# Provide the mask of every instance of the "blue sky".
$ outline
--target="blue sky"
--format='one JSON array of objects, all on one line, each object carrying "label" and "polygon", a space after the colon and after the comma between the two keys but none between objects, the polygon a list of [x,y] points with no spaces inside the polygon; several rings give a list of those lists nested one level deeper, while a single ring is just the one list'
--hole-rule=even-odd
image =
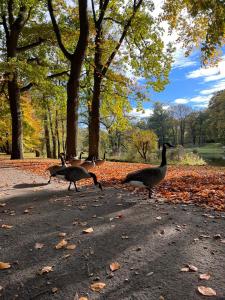
[{"label": "blue sky", "polygon": [[185,57],[182,49],[178,49],[175,55],[175,59],[169,78],[170,82],[161,93],[151,93],[151,100],[142,104],[145,110],[145,114],[137,113],[135,109],[133,109],[133,114],[141,117],[148,116],[151,114],[153,103],[157,101],[161,102],[165,107],[165,108],[171,105],[184,104],[189,106],[196,110],[201,110],[207,107],[210,99],[216,91],[225,89],[225,56],[222,56],[218,66],[203,68],[200,63],[200,52],[197,51],[189,57]]}]

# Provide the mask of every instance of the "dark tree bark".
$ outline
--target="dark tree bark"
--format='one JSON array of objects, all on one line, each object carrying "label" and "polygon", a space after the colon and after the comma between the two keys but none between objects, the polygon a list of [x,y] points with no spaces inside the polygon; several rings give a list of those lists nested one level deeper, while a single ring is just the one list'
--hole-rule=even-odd
[{"label": "dark tree bark", "polygon": [[61,37],[60,31],[53,12],[52,1],[48,0],[48,7],[54,30],[59,46],[65,57],[69,60],[70,64],[70,68],[69,79],[67,85],[67,124],[66,133],[67,131],[66,145],[67,157],[76,156],[77,154],[77,145],[78,123],[78,113],[79,101],[78,97],[79,91],[79,82],[81,71],[82,66],[85,55],[86,50],[88,43],[89,27],[87,9],[87,0],[79,0],[79,11],[80,33],[78,41],[74,53],[69,53],[64,46]]},{"label": "dark tree bark", "polygon": [[59,131],[59,127],[58,123],[59,125],[58,115],[58,111],[56,108],[55,117],[55,130],[57,141],[58,159],[60,156],[61,149],[60,140]]},{"label": "dark tree bark", "polygon": [[44,124],[44,128],[45,138],[46,150],[47,158],[52,158],[51,148],[50,141],[50,136],[48,126],[47,114],[45,115]]},{"label": "dark tree bark", "polygon": [[53,126],[53,122],[51,112],[49,105],[47,106],[48,112],[49,122],[51,134],[52,140],[52,156],[53,158],[57,158],[56,143],[56,136]]},{"label": "dark tree bark", "polygon": [[110,0],[99,0],[99,16],[97,20],[94,5],[94,1],[92,0],[92,9],[96,32],[95,41],[95,54],[94,61],[95,63],[94,78],[93,96],[92,101],[91,108],[89,111],[89,118],[90,122],[89,129],[89,154],[88,159],[92,159],[94,157],[99,158],[99,147],[100,125],[100,112],[101,90],[101,83],[116,55],[127,34],[127,33],[132,21],[140,7],[143,1],[144,0],[134,0],[133,5],[133,11],[131,15],[125,23],[123,30],[119,39],[113,51],[109,56],[107,62],[103,67],[102,58],[102,45],[101,47],[103,31],[102,30],[103,22],[106,10]]},{"label": "dark tree bark", "polygon": [[[5,35],[7,54],[7,61],[17,57],[18,53],[23,52],[39,45],[44,41],[39,39],[39,40],[29,45],[25,45],[22,47],[18,47],[18,42],[25,25],[28,20],[30,16],[30,12],[24,3],[20,4],[19,10],[17,16],[14,16],[14,0],[8,0],[7,13],[7,17],[5,12],[1,10],[1,16],[2,20],[1,25],[3,25]],[[20,101],[20,89],[18,83],[18,75],[16,70],[5,74],[5,77],[9,79],[7,83],[8,87],[8,95],[10,107],[11,116],[12,120],[12,144],[11,159],[23,159],[23,122],[21,106]]]}]

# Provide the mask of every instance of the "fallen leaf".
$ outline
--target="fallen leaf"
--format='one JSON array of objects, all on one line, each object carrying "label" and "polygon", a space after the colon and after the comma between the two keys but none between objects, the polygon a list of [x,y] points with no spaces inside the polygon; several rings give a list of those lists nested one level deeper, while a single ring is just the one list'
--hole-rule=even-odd
[{"label": "fallen leaf", "polygon": [[53,294],[54,293],[58,292],[58,288],[57,287],[53,287],[51,290]]},{"label": "fallen leaf", "polygon": [[4,287],[0,286],[0,292],[4,289],[2,288]]},{"label": "fallen leaf", "polygon": [[209,287],[202,286],[198,286],[198,288],[197,288],[199,293],[205,296],[216,296],[216,291]]},{"label": "fallen leaf", "polygon": [[189,272],[189,267],[183,267],[182,269],[181,267],[181,272]]},{"label": "fallen leaf", "polygon": [[159,216],[155,218],[158,220],[161,220],[162,218],[163,217]]},{"label": "fallen leaf", "polygon": [[104,288],[105,288],[106,284],[102,282],[97,282],[92,284],[91,283],[90,289],[93,291],[98,292]]},{"label": "fallen leaf", "polygon": [[42,274],[46,273],[53,272],[53,267],[51,266],[47,266],[43,267],[39,273],[39,274],[43,275]]},{"label": "fallen leaf", "polygon": [[67,254],[62,257],[64,259],[65,259],[71,256],[71,254]]},{"label": "fallen leaf", "polygon": [[197,272],[198,270],[198,268],[193,265],[187,265],[188,268],[189,266],[189,270],[193,272]]},{"label": "fallen leaf", "polygon": [[11,229],[13,226],[12,225],[2,224],[1,227],[7,229]]},{"label": "fallen leaf", "polygon": [[0,207],[2,207],[6,206],[6,203],[0,203]]},{"label": "fallen leaf", "polygon": [[36,243],[35,245],[35,249],[39,249],[43,248],[44,244],[40,243]]},{"label": "fallen leaf", "polygon": [[63,232],[62,232],[57,235],[60,237],[65,237],[67,234]]},{"label": "fallen leaf", "polygon": [[29,210],[27,209],[25,209],[23,213],[25,214],[29,213]]},{"label": "fallen leaf", "polygon": [[86,297],[80,297],[79,300],[88,300],[88,298]]},{"label": "fallen leaf", "polygon": [[222,238],[221,243],[225,244],[225,239],[223,239]]},{"label": "fallen leaf", "polygon": [[68,250],[73,250],[77,247],[76,246],[75,244],[70,244],[72,245],[67,245],[66,248]]},{"label": "fallen leaf", "polygon": [[60,249],[65,247],[68,243],[65,239],[62,239],[55,247],[55,249]]},{"label": "fallen leaf", "polygon": [[85,229],[81,232],[86,233],[92,233],[94,231],[92,227]]},{"label": "fallen leaf", "polygon": [[8,263],[2,262],[0,262],[0,270],[7,269],[11,267],[12,266]]},{"label": "fallen leaf", "polygon": [[120,269],[121,266],[120,265],[118,262],[114,262],[110,264],[110,269],[111,271],[115,271],[119,269]]},{"label": "fallen leaf", "polygon": [[200,274],[199,277],[201,280],[209,280],[211,276],[209,274],[205,273],[206,274]]}]

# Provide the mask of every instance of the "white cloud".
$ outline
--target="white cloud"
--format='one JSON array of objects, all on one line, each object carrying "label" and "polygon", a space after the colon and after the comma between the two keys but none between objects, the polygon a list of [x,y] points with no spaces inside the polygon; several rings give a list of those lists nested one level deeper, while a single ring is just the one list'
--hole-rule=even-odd
[{"label": "white cloud", "polygon": [[175,99],[174,102],[178,104],[185,104],[189,102],[189,100],[184,98],[177,98],[179,99]]},{"label": "white cloud", "polygon": [[194,97],[190,99],[190,102],[195,102],[202,103],[203,102],[208,103],[212,95],[204,96],[199,96],[201,95]]},{"label": "white cloud", "polygon": [[203,108],[207,108],[208,107],[208,103],[204,103],[206,104],[198,104],[192,105],[195,107]]},{"label": "white cloud", "polygon": [[183,49],[181,49],[181,45],[178,44],[176,47],[177,47],[177,49],[174,55],[174,59],[173,68],[184,68],[196,65],[197,64],[196,60],[195,62],[191,56],[187,57],[185,57],[185,54]]},{"label": "white cloud", "polygon": [[134,107],[130,113],[130,115],[138,118],[143,118],[151,116],[153,114],[153,110],[148,108],[143,110],[144,111],[137,111],[136,107],[135,109]]},{"label": "white cloud", "polygon": [[225,89],[225,80],[222,80],[215,83],[215,84],[208,89],[203,90],[199,93],[202,95],[211,95],[212,97],[212,94],[218,91]]},{"label": "white cloud", "polygon": [[188,73],[186,76],[186,78],[191,79],[199,78],[203,78],[203,81],[206,82],[220,80],[225,78],[225,56],[223,56],[218,64],[218,66],[209,67],[205,68],[200,68]]}]

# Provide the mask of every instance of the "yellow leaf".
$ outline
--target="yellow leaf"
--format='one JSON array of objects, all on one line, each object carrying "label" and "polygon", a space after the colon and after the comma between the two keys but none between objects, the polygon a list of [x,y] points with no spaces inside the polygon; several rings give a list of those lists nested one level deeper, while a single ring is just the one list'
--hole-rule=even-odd
[{"label": "yellow leaf", "polygon": [[60,249],[66,246],[68,242],[64,239],[62,239],[55,247],[56,249]]},{"label": "yellow leaf", "polygon": [[216,291],[209,287],[202,286],[198,286],[198,288],[197,288],[200,294],[204,295],[205,296],[216,296]]},{"label": "yellow leaf", "polygon": [[205,273],[206,274],[200,274],[199,277],[201,280],[209,280],[211,276],[209,274]]},{"label": "yellow leaf", "polygon": [[11,267],[12,266],[8,263],[2,262],[0,262],[0,270],[7,269]]},{"label": "yellow leaf", "polygon": [[84,228],[83,233],[92,233],[94,231],[92,227],[89,228],[85,229]]},{"label": "yellow leaf", "polygon": [[120,265],[118,262],[114,262],[110,264],[110,269],[111,271],[115,271],[119,269],[120,269],[121,266]]},{"label": "yellow leaf", "polygon": [[9,229],[13,227],[12,225],[2,224],[1,227],[7,229]]},{"label": "yellow leaf", "polygon": [[46,266],[42,268],[40,272],[41,275],[45,273],[48,273],[53,271],[52,267],[50,266]]},{"label": "yellow leaf", "polygon": [[70,244],[72,245],[68,245],[67,244],[66,249],[70,250],[74,250],[76,247],[76,245],[74,244]]},{"label": "yellow leaf", "polygon": [[97,282],[92,284],[91,283],[90,289],[93,291],[99,292],[101,289],[105,288],[106,284],[102,282]]},{"label": "yellow leaf", "polygon": [[86,297],[80,297],[79,300],[88,300],[88,298]]}]

